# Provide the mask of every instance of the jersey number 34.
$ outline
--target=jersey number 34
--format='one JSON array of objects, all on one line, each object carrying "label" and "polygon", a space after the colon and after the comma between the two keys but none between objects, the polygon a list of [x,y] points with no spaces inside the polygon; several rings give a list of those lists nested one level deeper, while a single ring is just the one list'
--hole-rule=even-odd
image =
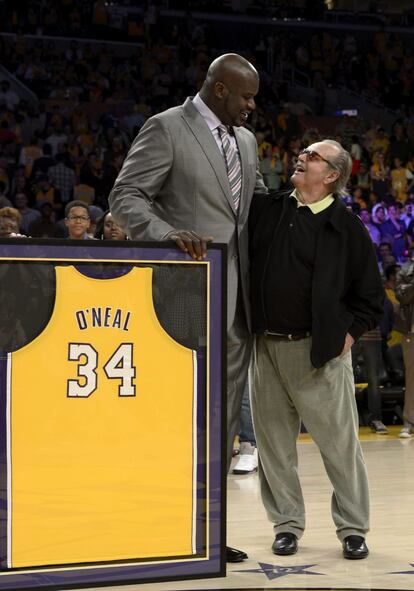
[{"label": "jersey number 34", "polygon": [[[97,369],[99,361],[98,353],[91,344],[85,343],[69,343],[68,348],[68,357],[69,361],[77,361],[77,377],[80,379],[69,379],[67,382],[67,397],[89,397],[98,387],[98,378]],[[121,343],[103,367],[105,374],[108,379],[117,379],[121,381],[118,387],[118,396],[136,396],[134,381],[136,374],[136,369],[133,363],[133,343]],[[84,358],[82,364],[80,361],[81,357]]]}]

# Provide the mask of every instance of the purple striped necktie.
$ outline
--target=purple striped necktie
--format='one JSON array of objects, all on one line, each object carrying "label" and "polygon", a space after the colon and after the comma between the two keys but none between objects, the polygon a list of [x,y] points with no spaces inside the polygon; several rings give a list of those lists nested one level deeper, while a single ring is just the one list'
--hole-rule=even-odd
[{"label": "purple striped necktie", "polygon": [[221,125],[217,127],[222,144],[230,186],[233,197],[234,205],[236,212],[238,212],[240,201],[242,178],[241,166],[237,150],[231,145],[230,136],[227,126]]}]

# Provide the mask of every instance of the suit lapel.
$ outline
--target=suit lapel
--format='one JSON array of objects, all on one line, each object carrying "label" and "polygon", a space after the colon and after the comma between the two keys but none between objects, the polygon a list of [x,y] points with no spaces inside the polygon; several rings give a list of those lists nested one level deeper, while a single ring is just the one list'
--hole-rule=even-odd
[{"label": "suit lapel", "polygon": [[238,128],[234,128],[233,127],[238,147],[240,158],[242,174],[242,184],[240,202],[238,215],[240,220],[248,204],[247,203],[246,195],[248,184],[248,152],[247,145],[243,137]]},{"label": "suit lapel", "polygon": [[223,193],[232,210],[236,215],[233,198],[228,178],[227,171],[224,159],[218,147],[214,137],[203,118],[188,98],[184,104],[183,114],[183,118],[193,134],[196,140],[199,144],[211,166],[214,173],[221,187]]}]

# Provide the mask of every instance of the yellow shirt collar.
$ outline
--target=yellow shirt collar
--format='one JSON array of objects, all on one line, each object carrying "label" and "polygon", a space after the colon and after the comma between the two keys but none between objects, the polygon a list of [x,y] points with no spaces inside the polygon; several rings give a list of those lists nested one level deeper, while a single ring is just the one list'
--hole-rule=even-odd
[{"label": "yellow shirt collar", "polygon": [[311,210],[314,215],[321,212],[330,206],[334,200],[333,194],[331,193],[321,200],[317,202],[309,204],[302,203],[299,199],[297,189],[294,189],[290,196],[296,199],[298,208],[299,207],[307,206]]}]

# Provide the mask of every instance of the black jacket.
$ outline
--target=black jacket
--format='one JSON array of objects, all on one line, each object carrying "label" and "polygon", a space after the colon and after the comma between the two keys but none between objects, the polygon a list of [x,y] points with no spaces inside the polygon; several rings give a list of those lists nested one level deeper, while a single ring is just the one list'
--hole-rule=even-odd
[{"label": "black jacket", "polygon": [[[321,229],[317,244],[312,285],[312,338],[311,361],[314,367],[318,368],[341,353],[347,331],[356,340],[365,332],[377,326],[382,314],[384,293],[373,244],[361,220],[347,209],[339,198],[335,197],[330,218]],[[251,279],[251,308],[253,333],[262,334],[267,330],[272,331],[272,309],[265,309],[263,296],[267,287],[266,280],[269,272],[277,272],[277,260],[272,248],[272,242],[281,221],[286,212],[290,192],[274,192],[266,196],[254,196],[251,206],[249,217]]]}]

